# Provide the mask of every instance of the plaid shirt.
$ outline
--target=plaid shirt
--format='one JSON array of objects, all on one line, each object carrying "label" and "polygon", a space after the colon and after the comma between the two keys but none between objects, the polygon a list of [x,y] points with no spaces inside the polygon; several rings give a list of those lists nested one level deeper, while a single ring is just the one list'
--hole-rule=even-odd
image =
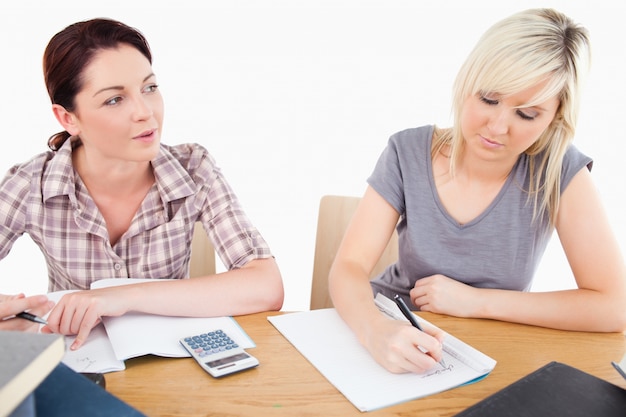
[{"label": "plaid shirt", "polygon": [[27,232],[44,254],[49,272],[49,291],[72,289],[86,289],[96,280],[115,277],[150,278],[156,279],[171,278],[180,279],[188,277],[191,243],[195,221],[201,221],[221,260],[228,269],[237,268],[256,258],[267,258],[272,256],[268,245],[249,220],[211,155],[201,145],[189,144],[173,146],[162,145],[158,156],[151,162],[156,180],[133,219],[129,228],[114,246],[110,244],[105,222],[84,184],[72,166],[72,144],[68,141],[56,152],[42,153],[29,161],[12,167],[0,185],[0,260],[7,255],[16,239]]}]

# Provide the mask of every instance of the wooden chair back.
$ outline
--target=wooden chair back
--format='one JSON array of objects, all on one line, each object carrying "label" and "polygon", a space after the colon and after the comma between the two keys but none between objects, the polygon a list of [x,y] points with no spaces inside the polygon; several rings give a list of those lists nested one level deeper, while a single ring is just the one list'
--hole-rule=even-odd
[{"label": "wooden chair back", "polygon": [[190,265],[190,278],[192,278],[207,275],[212,275],[216,273],[215,254],[214,248],[205,231],[201,223],[197,222],[194,228],[194,234],[192,239],[192,243]]},{"label": "wooden chair back", "polygon": [[[310,310],[333,307],[328,291],[328,277],[330,269],[348,225],[360,201],[360,197],[326,195],[321,198],[319,209],[316,238],[310,305]],[[374,278],[388,266],[396,261],[398,257],[398,245],[397,232],[394,231],[389,243],[373,270],[370,279]]]}]

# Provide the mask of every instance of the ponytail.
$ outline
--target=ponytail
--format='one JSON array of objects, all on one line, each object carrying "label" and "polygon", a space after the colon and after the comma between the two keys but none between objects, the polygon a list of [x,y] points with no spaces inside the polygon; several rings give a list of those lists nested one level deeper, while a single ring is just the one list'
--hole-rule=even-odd
[{"label": "ponytail", "polygon": [[66,131],[62,131],[51,136],[48,140],[48,146],[51,150],[56,152],[60,149],[67,139],[71,137],[71,135]]}]

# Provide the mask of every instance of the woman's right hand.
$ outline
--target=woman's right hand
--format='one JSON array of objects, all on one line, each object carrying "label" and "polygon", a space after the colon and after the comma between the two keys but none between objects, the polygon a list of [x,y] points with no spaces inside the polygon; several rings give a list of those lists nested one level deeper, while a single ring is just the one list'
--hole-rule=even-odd
[{"label": "woman's right hand", "polygon": [[6,295],[0,294],[0,330],[25,331],[37,332],[40,325],[27,320],[14,316],[20,313],[26,311],[30,313],[41,317],[47,314],[54,306],[54,302],[48,300],[47,296],[43,295],[38,295],[26,297],[24,294],[10,295]]},{"label": "woman's right hand", "polygon": [[444,335],[443,331],[435,327],[427,325],[423,326],[424,331],[419,330],[406,322],[398,320],[392,320],[382,316],[371,324],[364,344],[366,348],[377,362],[389,371],[395,373],[404,373],[409,372],[422,373],[437,366],[442,357],[442,346]]},{"label": "woman's right hand", "polygon": [[129,304],[123,294],[132,293],[134,288],[139,288],[138,285],[129,285],[125,286],[117,286],[106,288],[77,291],[68,293],[62,296],[48,318],[48,325],[42,328],[43,333],[57,333],[65,335],[76,335],[74,342],[70,346],[70,350],[75,350],[81,347],[86,341],[92,329],[99,324],[103,316],[119,316],[124,314],[129,310],[125,307]]}]

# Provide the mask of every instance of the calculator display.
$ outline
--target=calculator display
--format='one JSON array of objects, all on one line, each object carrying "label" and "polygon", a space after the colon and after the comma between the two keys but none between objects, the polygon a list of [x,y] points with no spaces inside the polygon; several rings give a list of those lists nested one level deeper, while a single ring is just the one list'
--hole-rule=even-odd
[{"label": "calculator display", "polygon": [[245,353],[239,353],[234,355],[215,360],[207,362],[206,361],[206,365],[212,368],[214,368],[229,364],[230,364],[239,360],[245,359],[249,357],[250,356]]}]

